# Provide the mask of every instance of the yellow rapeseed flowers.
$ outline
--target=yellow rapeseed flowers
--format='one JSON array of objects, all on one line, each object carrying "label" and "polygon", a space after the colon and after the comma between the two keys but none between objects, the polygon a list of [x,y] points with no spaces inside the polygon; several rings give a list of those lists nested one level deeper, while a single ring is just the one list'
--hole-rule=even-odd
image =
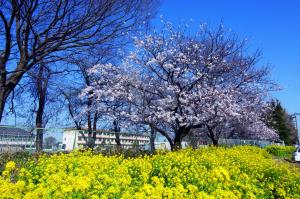
[{"label": "yellow rapeseed flowers", "polygon": [[195,198],[204,199],[217,198],[221,199],[258,198],[300,198],[300,177],[299,170],[287,163],[273,159],[266,150],[255,147],[244,146],[229,148],[219,148],[211,147],[200,149],[186,149],[174,152],[160,153],[155,155],[133,158],[126,158],[122,156],[104,156],[100,154],[94,154],[90,151],[82,152],[76,151],[69,154],[56,154],[51,156],[43,155],[39,157],[37,161],[29,161],[21,168],[17,167],[15,163],[11,161],[7,163],[0,177],[0,198],[26,198],[30,199],[41,198],[85,198],[102,199],[106,198],[135,199],[151,198],[155,199],[166,198],[179,199],[186,198],[191,199]]}]

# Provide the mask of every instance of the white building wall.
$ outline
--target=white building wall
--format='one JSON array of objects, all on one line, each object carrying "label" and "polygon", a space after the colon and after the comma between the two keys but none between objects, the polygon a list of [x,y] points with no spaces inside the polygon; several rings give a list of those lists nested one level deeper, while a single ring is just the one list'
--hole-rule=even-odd
[{"label": "white building wall", "polygon": [[65,146],[65,150],[70,151],[75,149],[78,148],[78,131],[74,130],[65,130],[63,134],[63,145]]},{"label": "white building wall", "polygon": [[[171,150],[171,147],[169,142],[167,141],[157,141],[153,144],[155,144],[155,149],[167,150]],[[182,141],[181,144],[182,148],[186,148],[190,146],[189,142]]]},{"label": "white building wall", "polygon": [[158,142],[154,142],[155,148],[155,149],[166,150],[171,150],[171,147],[169,142],[167,141],[156,141]]},{"label": "white building wall", "polygon": [[[65,150],[70,151],[80,147],[85,144],[86,144],[86,141],[82,139],[79,139],[79,137],[83,137],[81,133],[79,133],[80,130],[65,129],[63,135],[63,142],[62,142],[65,147]],[[122,134],[121,132],[120,137],[121,145],[126,148],[130,148],[136,141],[141,145],[145,145],[149,144],[150,138],[149,136],[143,135],[138,135]],[[116,145],[115,139],[115,135],[112,133],[105,132],[101,132],[101,134],[97,134],[95,144],[100,146],[103,142],[104,139],[106,144]],[[84,132],[85,136],[87,136],[87,132]]]}]

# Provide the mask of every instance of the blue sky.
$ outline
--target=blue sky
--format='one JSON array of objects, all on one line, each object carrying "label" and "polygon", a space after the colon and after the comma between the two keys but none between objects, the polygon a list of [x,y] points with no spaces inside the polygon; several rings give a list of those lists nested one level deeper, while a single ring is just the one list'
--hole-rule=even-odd
[{"label": "blue sky", "polygon": [[300,0],[285,0],[287,1],[278,0],[223,0],[164,0],[161,5],[157,17],[154,21],[154,25],[160,24],[160,15],[163,15],[164,20],[170,21],[175,24],[183,20],[188,21],[192,18],[192,26],[198,27],[200,22],[205,22],[213,26],[222,22],[226,27],[231,29],[242,37],[248,38],[250,42],[250,48],[258,48],[262,50],[263,55],[262,64],[270,64],[272,68],[272,79],[279,83],[283,90],[272,94],[280,100],[289,113],[300,112]]}]

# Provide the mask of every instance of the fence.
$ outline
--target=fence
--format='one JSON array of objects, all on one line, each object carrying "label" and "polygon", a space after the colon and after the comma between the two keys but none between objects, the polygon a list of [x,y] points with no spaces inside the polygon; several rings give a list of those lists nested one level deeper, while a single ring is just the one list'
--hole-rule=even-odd
[{"label": "fence", "polygon": [[[66,151],[70,151],[79,148],[85,147],[91,143],[93,144],[93,147],[103,150],[109,149],[117,147],[116,137],[116,133],[109,131],[98,131],[78,130],[72,129],[54,128],[29,129],[31,128],[21,127],[0,126],[0,152],[5,152],[9,151],[13,152],[18,151],[30,151],[34,152],[38,148],[37,142],[37,138],[43,140],[41,147],[43,151],[49,152]],[[120,143],[119,147],[127,149],[132,148],[138,149],[142,149],[146,150],[150,148],[149,145],[150,138],[148,135],[138,134],[125,133],[121,133],[117,136]]]},{"label": "fence", "polygon": [[42,133],[43,145],[44,150],[52,150],[50,151],[58,150],[62,145],[62,141],[63,129],[34,129],[23,127],[0,126],[0,152],[11,151],[13,152],[18,151],[24,150],[31,151],[35,151],[36,149],[36,136],[38,131]]},{"label": "fence", "polygon": [[272,144],[277,145],[285,145],[283,141],[282,143],[268,141],[264,140],[251,140],[235,139],[220,139],[219,142],[220,145],[232,146],[241,145],[250,145],[254,146],[265,147]]},{"label": "fence", "polygon": [[[102,150],[112,149],[118,147],[126,149],[134,148],[135,149],[150,150],[150,136],[146,134],[141,134],[123,133],[117,134],[111,131],[103,131],[105,130],[93,131],[57,128],[37,129],[32,129],[24,127],[20,128],[16,127],[0,126],[0,152],[30,151],[33,152],[37,150],[37,134],[42,134],[42,137],[40,137],[43,141],[41,146],[42,150],[48,152],[67,151],[71,151],[78,148],[83,148],[92,143],[92,147]],[[268,141],[254,140],[228,139],[220,139],[218,144],[230,146],[239,145],[252,145],[262,147],[264,147],[271,144],[284,145],[284,143],[276,143]],[[187,142],[185,141],[182,142],[183,147],[191,146],[196,147],[202,144],[209,144],[209,142],[204,143],[200,142],[198,139],[193,139]],[[169,149],[169,142],[155,142],[156,148],[165,149]],[[116,135],[118,135],[119,146],[117,144]]]},{"label": "fence", "polygon": [[[264,140],[256,140],[238,139],[221,138],[218,140],[218,144],[221,146],[223,145],[227,146],[246,145],[250,145],[255,146],[262,147],[262,148],[272,144],[275,145],[285,145],[284,142],[278,143],[280,142],[276,142]],[[202,137],[192,136],[187,139],[187,141],[186,145],[188,145],[194,147],[204,146],[213,144],[211,140],[207,138],[208,139],[206,139]]]}]

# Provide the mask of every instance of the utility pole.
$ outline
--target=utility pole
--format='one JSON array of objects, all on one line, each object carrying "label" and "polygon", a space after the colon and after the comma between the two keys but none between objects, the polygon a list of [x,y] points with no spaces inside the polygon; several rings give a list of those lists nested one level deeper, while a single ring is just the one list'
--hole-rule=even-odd
[{"label": "utility pole", "polygon": [[300,146],[300,133],[298,128],[297,117],[298,116],[300,116],[300,113],[294,113],[293,115],[292,113],[292,118],[294,121],[297,132],[298,143]]}]

